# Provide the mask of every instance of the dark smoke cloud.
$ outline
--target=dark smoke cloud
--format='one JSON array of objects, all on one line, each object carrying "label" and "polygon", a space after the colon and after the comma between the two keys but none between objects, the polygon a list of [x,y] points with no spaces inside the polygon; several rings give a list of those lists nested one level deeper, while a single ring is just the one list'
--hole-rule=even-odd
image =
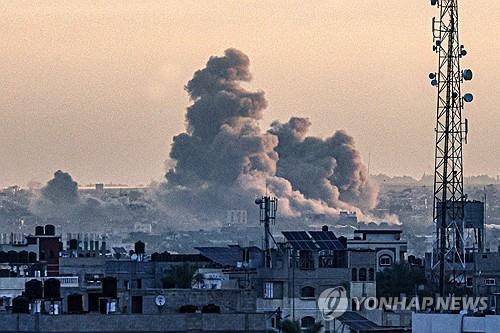
[{"label": "dark smoke cloud", "polygon": [[250,59],[238,50],[228,49],[223,57],[211,57],[204,69],[197,71],[187,85],[186,89],[193,103],[188,109],[186,114],[187,132],[174,137],[170,157],[177,162],[175,168],[169,170],[166,176],[170,186],[180,185],[184,186],[233,185],[242,174],[261,173],[272,175],[275,170],[277,155],[273,149],[278,144],[275,136],[261,133],[257,121],[262,118],[262,113],[267,104],[263,92],[250,92],[241,87],[240,82],[247,82],[252,79],[248,69]]},{"label": "dark smoke cloud", "polygon": [[276,135],[279,139],[279,144],[275,149],[279,155],[279,159],[277,163],[277,176],[287,179],[292,185],[293,189],[300,191],[308,198],[317,199],[326,203],[331,207],[347,208],[354,206],[366,210],[373,208],[376,202],[377,192],[376,186],[371,182],[366,168],[363,164],[359,153],[355,148],[353,138],[344,131],[337,131],[330,137],[323,139],[306,135],[311,124],[309,120],[305,118],[292,117],[287,123],[274,122],[269,132]]},{"label": "dark smoke cloud", "polygon": [[59,170],[54,173],[54,177],[40,190],[39,196],[35,197],[30,204],[30,209],[31,213],[38,217],[45,219],[58,219],[62,222],[66,222],[77,228],[81,225],[84,229],[89,227],[93,223],[99,223],[108,222],[111,220],[126,220],[129,216],[124,202],[121,202],[115,199],[106,201],[103,201],[88,194],[80,194],[78,191],[78,184],[69,173]]},{"label": "dark smoke cloud", "polygon": [[49,181],[46,186],[41,189],[41,193],[43,198],[55,205],[69,205],[78,203],[80,199],[78,192],[78,184],[72,178],[70,174],[59,170],[54,173],[54,178]]},{"label": "dark smoke cloud", "polygon": [[165,190],[161,193],[164,205],[170,212],[183,208],[188,212],[207,214],[213,209],[220,211],[226,209],[255,209],[252,199],[268,191],[280,198],[280,214],[290,216],[299,216],[304,213],[321,213],[335,215],[342,209],[365,210],[374,206],[377,190],[370,182],[365,168],[351,138],[341,130],[325,140],[306,136],[311,123],[305,118],[292,118],[286,125],[275,121],[269,131],[263,133],[258,124],[267,105],[263,92],[250,92],[240,85],[251,80],[248,57],[238,50],[228,49],[222,57],[211,57],[204,68],[196,72],[185,88],[193,103],[186,111],[186,132],[174,137],[170,155],[172,166],[167,172]]}]

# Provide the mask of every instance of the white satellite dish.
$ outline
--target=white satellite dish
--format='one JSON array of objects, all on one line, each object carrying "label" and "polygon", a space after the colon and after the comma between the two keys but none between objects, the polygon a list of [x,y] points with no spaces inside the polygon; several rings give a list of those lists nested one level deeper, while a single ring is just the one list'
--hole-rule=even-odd
[{"label": "white satellite dish", "polygon": [[165,305],[166,303],[166,297],[163,295],[157,295],[155,298],[155,304],[160,307]]},{"label": "white satellite dish", "polygon": [[130,258],[131,258],[132,261],[137,261],[138,257],[137,254],[132,254]]}]

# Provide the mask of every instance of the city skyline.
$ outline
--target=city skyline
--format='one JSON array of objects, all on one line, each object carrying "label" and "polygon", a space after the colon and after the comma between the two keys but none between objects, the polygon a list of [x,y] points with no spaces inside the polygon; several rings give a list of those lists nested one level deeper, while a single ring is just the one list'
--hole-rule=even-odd
[{"label": "city skyline", "polygon": [[[58,168],[70,172],[79,183],[106,182],[137,184],[163,180],[172,137],[184,131],[186,107],[191,104],[183,87],[195,71],[213,55],[221,55],[227,47],[239,48],[250,57],[250,70],[255,78],[249,84],[252,90],[264,90],[269,104],[259,125],[265,131],[275,119],[284,121],[293,115],[311,118],[311,134],[325,137],[342,128],[352,136],[372,174],[409,175],[415,177],[432,173],[434,151],[435,93],[426,76],[436,69],[435,57],[431,49],[430,17],[435,14],[426,1],[408,3],[360,1],[355,2],[314,4],[249,2],[242,4],[228,2],[138,3],[75,4],[61,3],[17,6],[1,1],[3,24],[0,33],[8,51],[1,54],[0,68],[4,74],[0,80],[0,130],[3,134],[0,164],[3,173],[0,185],[25,184],[33,180],[44,184]],[[474,56],[463,60],[464,67],[474,69],[475,83],[464,86],[476,95],[476,100],[466,113],[470,126],[469,144],[465,146],[465,175],[491,174],[497,176],[500,153],[493,145],[498,135],[495,128],[500,116],[495,110],[496,77],[499,69],[494,66],[499,49],[498,43],[488,43],[489,32],[500,28],[495,13],[500,13],[500,3],[490,3],[480,6],[471,1],[462,1],[461,10],[468,13],[461,22],[461,40]]]}]

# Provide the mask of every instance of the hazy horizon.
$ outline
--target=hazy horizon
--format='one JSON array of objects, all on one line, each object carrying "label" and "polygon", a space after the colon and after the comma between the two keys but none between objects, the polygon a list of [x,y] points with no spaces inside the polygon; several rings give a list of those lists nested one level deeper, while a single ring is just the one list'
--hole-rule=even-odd
[{"label": "hazy horizon", "polygon": [[[431,21],[436,12],[427,1],[386,1],[358,0],[350,2],[304,3],[283,1],[238,3],[229,1],[141,2],[110,1],[99,5],[91,2],[0,2],[0,14],[4,22],[0,29],[4,50],[0,55],[0,130],[2,137],[0,186],[25,185],[31,181],[46,183],[58,168],[68,172],[82,185],[98,182],[110,183],[145,184],[163,179],[172,137],[185,129],[185,109],[190,103],[184,86],[196,70],[204,66],[211,55],[223,55],[225,48],[234,47],[248,54],[254,79],[249,85],[254,90],[263,90],[269,103],[260,126],[266,130],[273,120],[285,121],[292,115],[311,118],[313,135],[328,136],[340,128],[353,136],[365,162],[370,159],[370,174],[408,175],[418,179],[425,173],[433,173],[435,108],[436,92],[429,84],[427,74],[435,70],[437,59],[432,50]],[[465,146],[464,167],[466,176],[486,174],[494,177],[499,173],[500,153],[494,144],[500,135],[496,129],[500,115],[495,109],[500,45],[489,41],[500,28],[500,2],[479,3],[470,0],[461,0],[461,41],[470,53],[462,62],[462,68],[473,68],[475,79],[463,85],[464,91],[472,91],[477,99],[464,112],[470,123],[469,144]]]}]

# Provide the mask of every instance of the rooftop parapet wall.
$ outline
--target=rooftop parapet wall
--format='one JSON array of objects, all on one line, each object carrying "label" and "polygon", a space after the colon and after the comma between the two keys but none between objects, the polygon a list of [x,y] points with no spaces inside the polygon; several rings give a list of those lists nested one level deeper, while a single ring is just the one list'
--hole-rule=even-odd
[{"label": "rooftop parapet wall", "polygon": [[60,333],[64,332],[87,333],[133,333],[146,332],[150,333],[161,332],[183,332],[198,333],[221,332],[265,332],[265,314],[175,314],[153,315],[102,315],[98,314],[76,315],[64,315],[54,316],[42,315],[38,318],[34,315],[28,315],[0,314],[0,332],[6,333],[15,332],[21,332]]}]

